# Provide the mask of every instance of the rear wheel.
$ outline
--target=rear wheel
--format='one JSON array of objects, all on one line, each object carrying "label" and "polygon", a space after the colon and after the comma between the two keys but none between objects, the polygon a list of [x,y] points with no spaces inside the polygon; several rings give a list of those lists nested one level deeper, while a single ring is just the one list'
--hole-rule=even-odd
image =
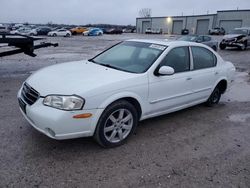
[{"label": "rear wheel", "polygon": [[55,33],[51,36],[56,37],[58,35]]},{"label": "rear wheel", "polygon": [[101,146],[109,148],[119,146],[123,144],[134,131],[138,123],[138,113],[135,107],[130,103],[124,100],[122,100],[114,103],[107,107],[101,116],[98,122],[94,137],[95,137],[95,139]]},{"label": "rear wheel", "polygon": [[212,93],[209,98],[206,102],[205,104],[210,107],[214,106],[214,105],[219,103],[221,96],[221,92],[218,86],[217,86]]},{"label": "rear wheel", "polygon": [[217,47],[216,46],[212,46],[212,49],[215,51],[217,51]]},{"label": "rear wheel", "polygon": [[241,50],[246,50],[247,48],[247,42],[245,41],[241,47]]},{"label": "rear wheel", "polygon": [[221,43],[220,44],[220,49],[223,50],[226,48],[226,45]]}]

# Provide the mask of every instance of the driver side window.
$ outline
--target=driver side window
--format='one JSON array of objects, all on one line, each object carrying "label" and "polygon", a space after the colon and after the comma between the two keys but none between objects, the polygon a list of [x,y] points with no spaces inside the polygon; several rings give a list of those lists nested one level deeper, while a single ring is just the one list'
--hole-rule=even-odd
[{"label": "driver side window", "polygon": [[173,68],[175,72],[176,73],[188,71],[190,70],[190,63],[189,48],[187,47],[178,47],[173,49],[166,55],[166,56],[161,63],[160,67],[163,66],[168,66]]}]

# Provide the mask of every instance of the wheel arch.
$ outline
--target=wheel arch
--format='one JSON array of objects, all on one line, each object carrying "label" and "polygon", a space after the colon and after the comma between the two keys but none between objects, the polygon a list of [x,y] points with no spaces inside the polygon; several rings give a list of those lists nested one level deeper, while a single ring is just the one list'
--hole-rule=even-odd
[{"label": "wheel arch", "polygon": [[213,89],[213,91],[216,87],[220,87],[219,88],[221,92],[221,94],[224,94],[226,91],[228,87],[228,82],[226,78],[222,78],[218,80],[215,85]]},{"label": "wheel arch", "polygon": [[140,119],[143,113],[143,105],[142,100],[138,95],[131,93],[126,93],[121,94],[117,94],[110,97],[102,103],[99,107],[100,108],[105,109],[110,105],[120,100],[125,100],[132,104],[136,109],[137,110],[139,119]]}]

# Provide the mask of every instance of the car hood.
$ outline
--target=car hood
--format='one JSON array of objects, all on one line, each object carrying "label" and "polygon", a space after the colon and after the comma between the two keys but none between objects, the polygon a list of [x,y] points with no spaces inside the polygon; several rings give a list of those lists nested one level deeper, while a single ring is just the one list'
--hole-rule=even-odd
[{"label": "car hood", "polygon": [[242,36],[246,36],[242,34],[227,34],[229,35],[225,35],[223,38],[223,39],[227,39],[236,38]]},{"label": "car hood", "polygon": [[109,68],[96,64],[86,61],[76,61],[78,62],[62,63],[57,65],[53,65],[42,69],[31,75],[26,81],[29,85],[39,92],[41,96],[44,96],[52,94],[69,95],[75,94],[78,95],[85,95],[87,94],[92,95],[96,95],[95,91],[100,91],[105,92],[105,90],[112,89],[112,87],[115,83],[117,89],[128,86],[122,84],[124,80],[135,78],[141,76],[138,74],[130,73]]}]

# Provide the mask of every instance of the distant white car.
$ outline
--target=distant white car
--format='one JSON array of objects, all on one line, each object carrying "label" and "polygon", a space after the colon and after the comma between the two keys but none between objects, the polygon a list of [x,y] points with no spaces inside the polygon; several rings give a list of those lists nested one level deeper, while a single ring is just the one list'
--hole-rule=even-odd
[{"label": "distant white car", "polygon": [[19,29],[11,31],[9,32],[12,34],[18,34],[30,36],[34,36],[38,34],[37,33],[36,29],[26,28],[19,28]]},{"label": "distant white car", "polygon": [[139,121],[176,111],[202,103],[212,106],[218,103],[222,94],[227,90],[234,78],[235,68],[232,63],[224,61],[219,54],[210,48],[202,44],[182,41],[136,40],[129,40],[118,44],[106,51],[89,60],[54,65],[43,69],[30,76],[23,84],[18,93],[18,98],[21,111],[24,116],[27,120],[34,128],[48,136],[55,139],[68,139],[82,137],[94,136],[98,143],[105,147],[114,147],[123,144],[134,131]]},{"label": "distant white car", "polygon": [[70,31],[65,29],[57,29],[59,30],[52,31],[48,33],[48,36],[53,36],[54,37],[59,36],[70,37],[72,35]]},{"label": "distant white car", "polygon": [[1,23],[0,26],[0,33],[9,33],[9,29],[5,26],[4,27]]}]

